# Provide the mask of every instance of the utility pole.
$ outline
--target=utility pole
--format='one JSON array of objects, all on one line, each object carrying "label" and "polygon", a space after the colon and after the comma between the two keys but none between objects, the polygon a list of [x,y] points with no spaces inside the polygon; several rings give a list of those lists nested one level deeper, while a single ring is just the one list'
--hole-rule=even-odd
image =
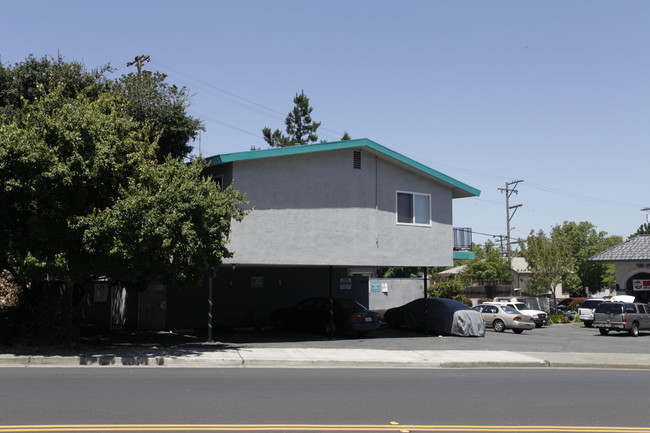
[{"label": "utility pole", "polygon": [[497,242],[501,245],[500,246],[501,255],[504,255],[504,239],[507,237],[503,235],[494,235],[495,238],[497,238]]},{"label": "utility pole", "polygon": [[646,222],[649,223],[650,223],[650,213],[647,212],[650,212],[650,207],[645,207],[641,209],[641,211],[646,212]]},{"label": "utility pole", "polygon": [[140,75],[145,62],[149,62],[150,60],[150,56],[146,55],[141,55],[135,57],[134,61],[130,62],[127,63],[127,67],[133,66],[134,65],[137,67],[138,75]]},{"label": "utility pole", "polygon": [[507,226],[506,240],[507,252],[507,258],[510,267],[511,265],[511,249],[510,222],[516,212],[517,209],[523,205],[519,204],[511,206],[509,200],[510,196],[514,193],[519,193],[515,188],[519,182],[523,182],[523,180],[515,180],[517,181],[507,182],[506,181],[505,188],[498,188],[501,192],[505,192],[506,196],[506,212],[507,220],[506,218]]}]

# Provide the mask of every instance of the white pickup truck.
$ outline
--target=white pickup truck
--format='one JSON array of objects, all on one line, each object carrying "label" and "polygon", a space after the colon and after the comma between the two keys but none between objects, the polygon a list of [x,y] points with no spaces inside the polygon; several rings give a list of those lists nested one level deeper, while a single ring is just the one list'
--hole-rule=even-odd
[{"label": "white pickup truck", "polygon": [[500,305],[507,305],[514,308],[523,314],[533,317],[536,327],[539,328],[548,324],[548,315],[546,312],[539,310],[529,309],[524,302],[516,301],[494,301],[492,302],[485,302],[485,304]]}]

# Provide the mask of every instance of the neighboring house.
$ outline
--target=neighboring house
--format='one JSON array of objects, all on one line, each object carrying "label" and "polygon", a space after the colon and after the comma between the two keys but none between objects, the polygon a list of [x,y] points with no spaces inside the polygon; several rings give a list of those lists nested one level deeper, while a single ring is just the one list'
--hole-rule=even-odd
[{"label": "neighboring house", "polygon": [[636,301],[646,303],[650,302],[650,235],[638,235],[630,239],[590,258],[589,261],[596,263],[612,263],[615,265],[616,279],[616,294],[621,295],[631,295],[636,297]]},{"label": "neighboring house", "polygon": [[[485,290],[483,297],[508,296],[516,296],[527,291],[527,284],[530,279],[532,274],[529,268],[526,260],[522,257],[511,257],[511,266],[512,284],[509,286],[487,286],[494,288]],[[465,272],[467,265],[455,267],[438,273],[441,278],[448,279]],[[562,285],[558,284],[555,289],[555,297],[568,297],[568,295],[563,293]],[[470,287],[467,294],[473,297],[481,294],[481,289],[477,290]],[[479,286],[483,286],[478,282],[473,282],[471,287]],[[489,293],[490,289],[493,293]]]},{"label": "neighboring house", "polygon": [[[372,308],[371,297],[381,298],[383,304],[402,301],[399,294],[385,288],[369,287],[368,279],[375,275],[377,267],[428,266],[451,266],[454,246],[452,219],[452,199],[478,196],[480,191],[370,140],[355,140],[241,152],[208,157],[206,173],[222,186],[232,185],[243,193],[251,211],[241,222],[232,222],[228,247],[234,257],[225,260],[218,274],[212,278],[214,326],[265,326],[273,309],[291,305],[309,296],[328,296],[353,298]],[[208,280],[201,288],[165,288],[162,294],[159,285],[151,296],[146,291],[137,295],[144,300],[152,299],[150,308],[139,306],[153,327],[160,327],[160,317],[164,317],[165,329],[207,326]]]}]

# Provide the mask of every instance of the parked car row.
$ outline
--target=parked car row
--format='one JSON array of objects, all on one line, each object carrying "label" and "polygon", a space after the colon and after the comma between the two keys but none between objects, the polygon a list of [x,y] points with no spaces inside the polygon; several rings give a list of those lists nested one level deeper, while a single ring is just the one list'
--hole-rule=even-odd
[{"label": "parked car row", "polygon": [[[443,335],[472,336],[484,336],[486,327],[492,328],[498,333],[509,329],[518,334],[547,324],[547,316],[544,312],[526,309],[523,303],[502,301],[498,302],[487,302],[471,308],[456,300],[440,298],[420,298],[399,307],[386,310],[383,319],[391,328],[409,327]],[[380,328],[383,322],[380,312],[369,310],[354,300],[322,297],[312,297],[304,300],[292,307],[277,310],[270,316],[276,329],[296,329],[321,332],[332,337],[342,333],[353,333],[357,335],[365,335]],[[584,301],[577,313],[561,305],[554,304],[551,310],[571,318],[578,314],[587,327],[596,327],[603,336],[612,331],[626,332],[636,337],[641,330],[650,330],[650,305],[632,302],[634,297],[618,297],[611,300],[591,299]]]}]

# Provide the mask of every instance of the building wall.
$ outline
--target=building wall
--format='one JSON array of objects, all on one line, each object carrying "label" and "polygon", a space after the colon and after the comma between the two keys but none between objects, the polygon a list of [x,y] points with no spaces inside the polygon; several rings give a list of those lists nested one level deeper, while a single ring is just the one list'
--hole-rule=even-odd
[{"label": "building wall", "polygon": [[638,261],[636,262],[621,262],[615,263],[616,280],[617,288],[617,294],[621,295],[626,294],[636,296],[638,302],[650,302],[650,291],[634,291],[632,285],[632,280],[637,279],[650,279],[650,262]]},{"label": "building wall", "polygon": [[[225,263],[268,265],[278,264],[289,265],[382,266],[448,266],[452,264],[453,231],[452,226],[452,193],[450,188],[416,172],[380,158],[367,151],[361,151],[361,169],[353,169],[353,149],[347,149],[244,161],[223,165],[223,171],[231,170],[234,187],[245,193],[252,209],[242,222],[233,222],[229,246],[235,256]],[[398,225],[396,215],[396,195],[397,191],[431,194],[431,223],[429,227]],[[218,176],[220,168],[216,167],[212,172]]]},{"label": "building wall", "polygon": [[369,281],[369,308],[373,310],[382,311],[403,305],[417,299],[424,297],[424,283],[423,279],[413,278],[371,278]]}]

